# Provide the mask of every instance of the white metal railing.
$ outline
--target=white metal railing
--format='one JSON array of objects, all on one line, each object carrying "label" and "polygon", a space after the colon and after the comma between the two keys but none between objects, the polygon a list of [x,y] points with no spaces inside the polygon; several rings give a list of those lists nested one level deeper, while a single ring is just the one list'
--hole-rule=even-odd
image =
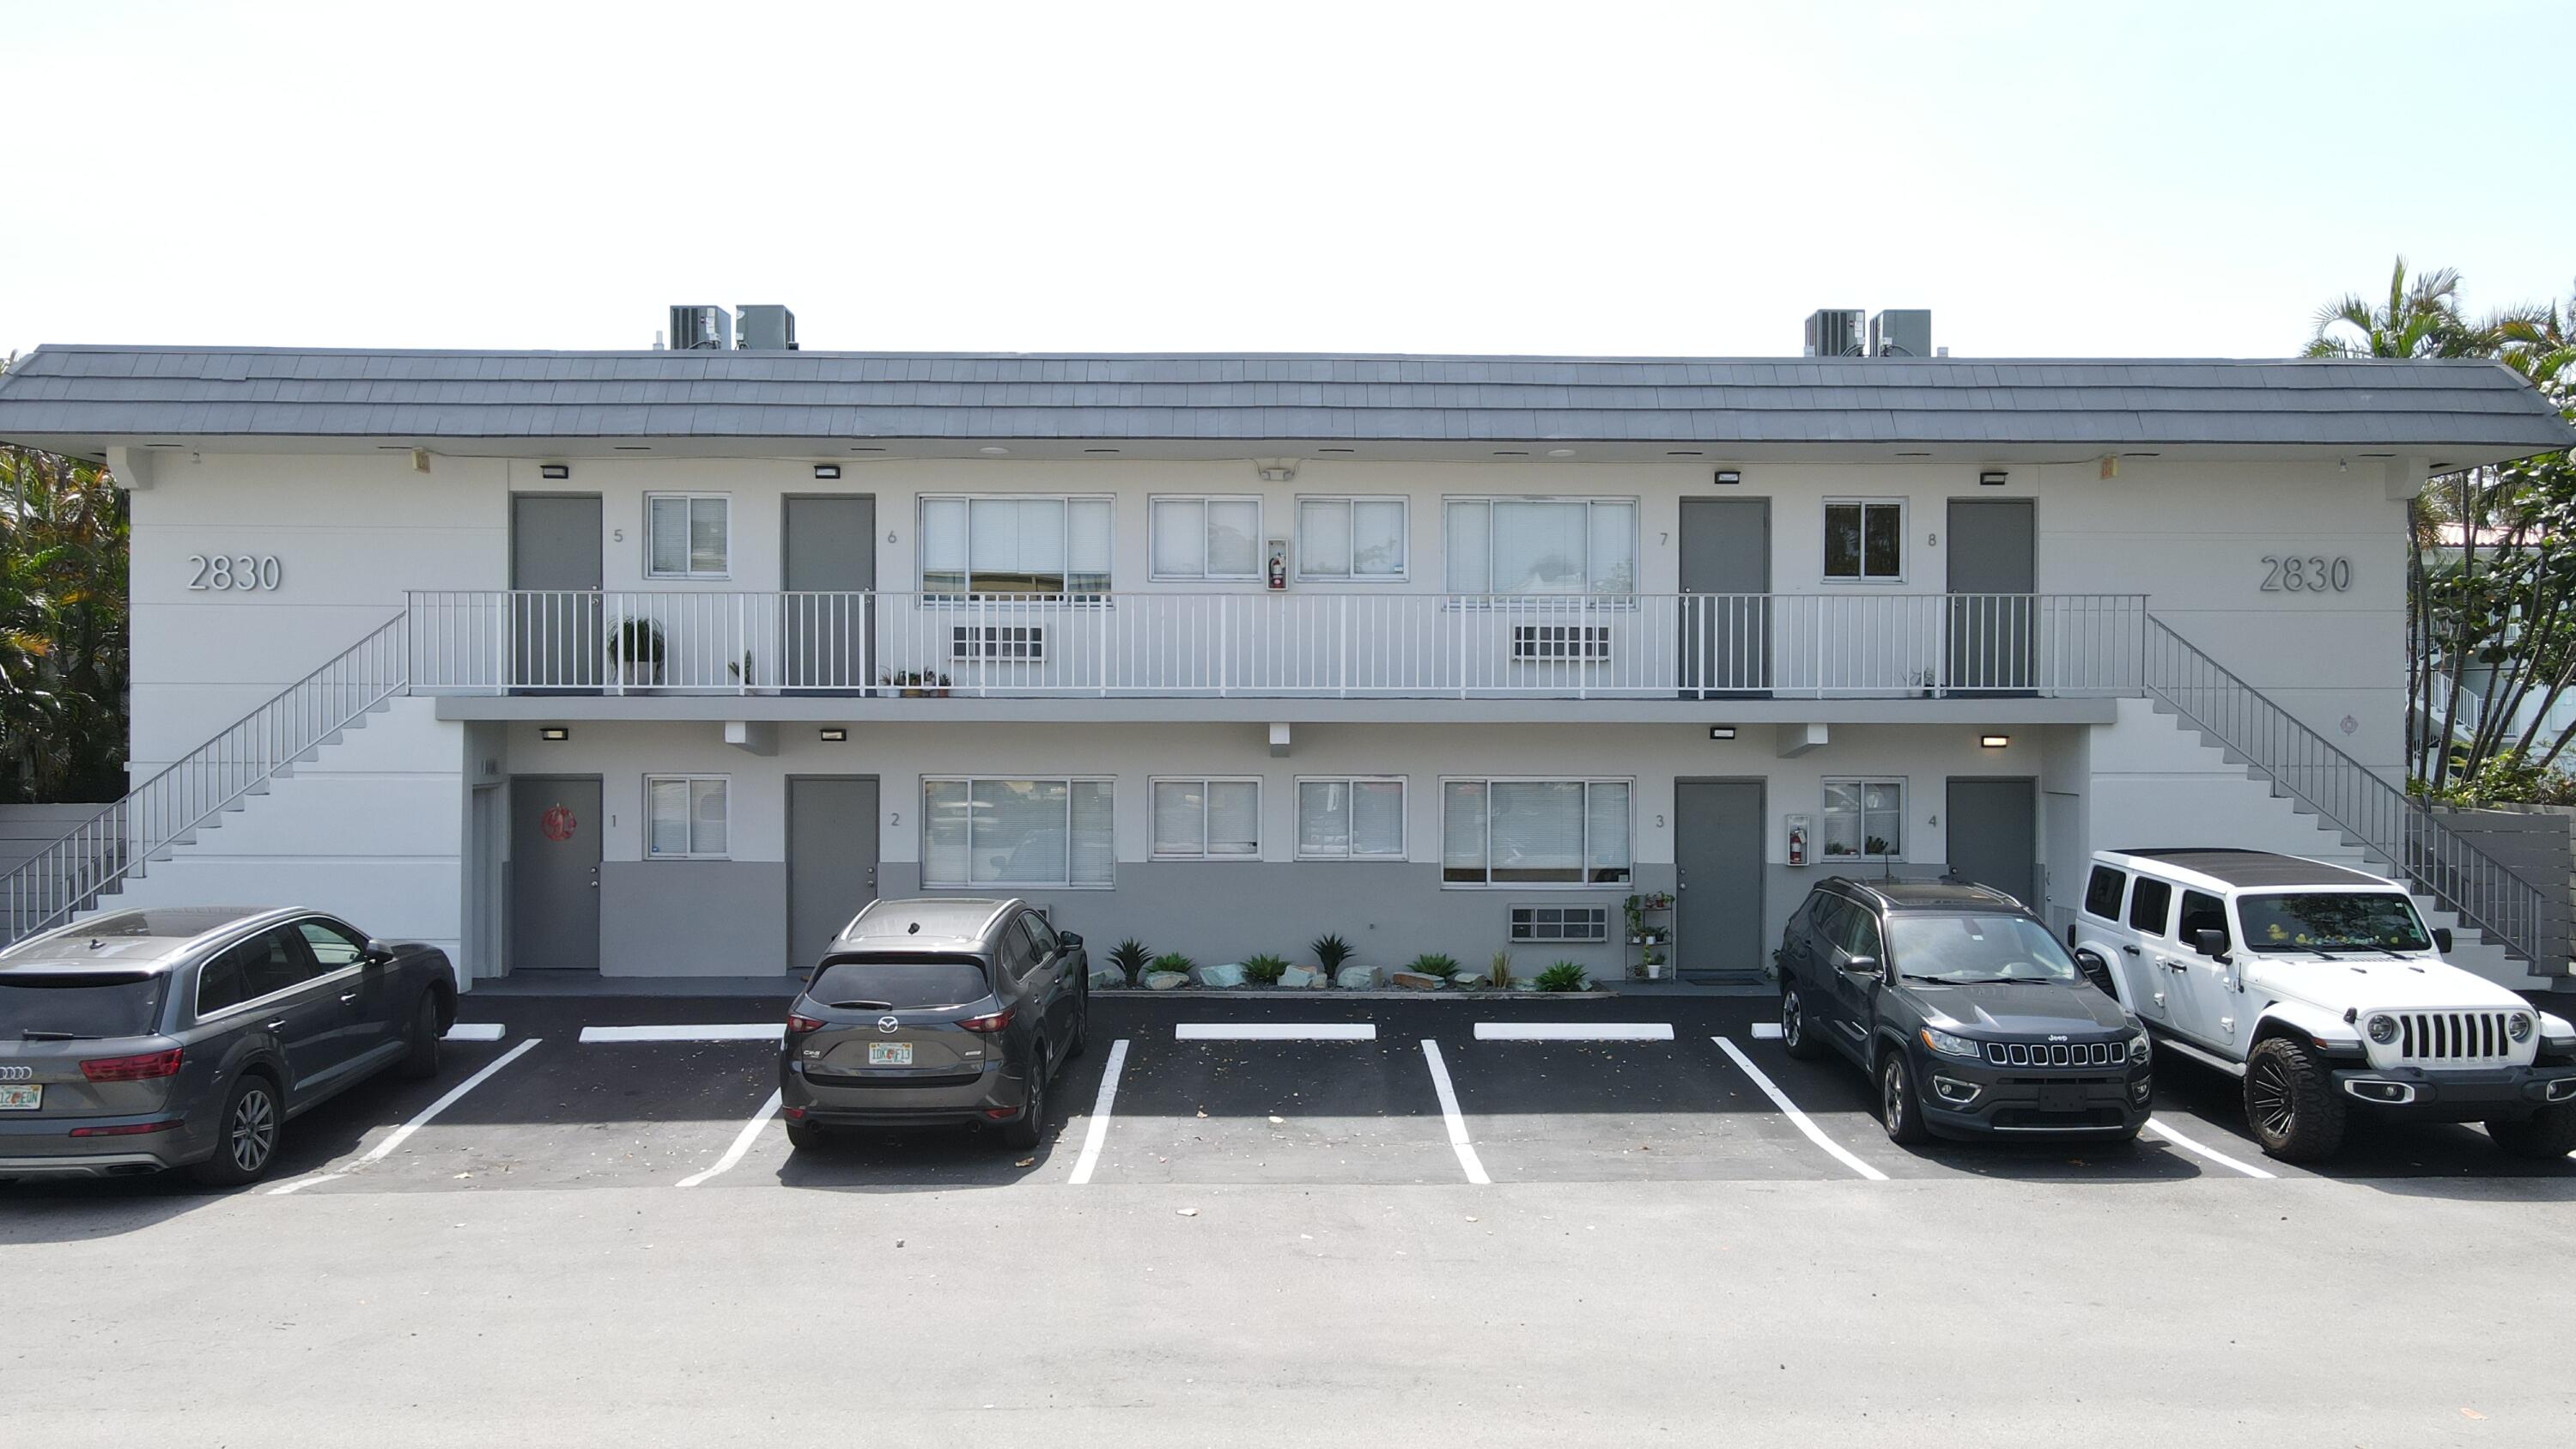
[{"label": "white metal railing", "polygon": [[980,696],[1363,697],[1897,697],[1987,693],[2101,696],[2138,693],[2142,595],[1518,595],[1152,592],[1040,597],[709,591],[483,591],[412,594],[409,627],[413,689],[425,693],[569,692],[727,694],[819,692]]},{"label": "white metal railing", "polygon": [[389,698],[407,692],[405,620],[398,616],[165,768],[0,879],[0,943],[61,924],[128,878],[145,874],[152,858],[275,777],[281,769]]}]

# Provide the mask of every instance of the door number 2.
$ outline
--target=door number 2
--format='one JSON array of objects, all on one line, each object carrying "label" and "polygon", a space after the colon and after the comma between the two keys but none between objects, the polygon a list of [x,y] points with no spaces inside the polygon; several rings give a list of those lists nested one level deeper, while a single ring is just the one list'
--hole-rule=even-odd
[{"label": "door number 2", "polygon": [[187,586],[192,591],[276,591],[282,583],[282,561],[275,555],[252,556],[190,555],[187,561],[194,571]]}]

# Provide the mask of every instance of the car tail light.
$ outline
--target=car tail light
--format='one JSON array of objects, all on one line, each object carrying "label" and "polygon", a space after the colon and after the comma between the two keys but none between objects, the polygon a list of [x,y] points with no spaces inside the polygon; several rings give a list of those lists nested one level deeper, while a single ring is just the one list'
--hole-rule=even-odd
[{"label": "car tail light", "polygon": [[167,1051],[123,1057],[84,1060],[81,1064],[82,1073],[90,1082],[111,1082],[156,1079],[175,1075],[181,1070],[184,1048],[174,1048]]},{"label": "car tail light", "polygon": [[1007,1008],[998,1012],[966,1019],[958,1023],[961,1028],[971,1032],[987,1034],[999,1033],[1009,1028],[1015,1011]]},{"label": "car tail light", "polygon": [[152,1134],[175,1129],[182,1125],[179,1120],[174,1119],[139,1124],[72,1128],[68,1135],[74,1138],[127,1136]]},{"label": "car tail light", "polygon": [[790,1106],[783,1109],[782,1115],[790,1121],[802,1121],[807,1114],[807,1109],[800,1106]]},{"label": "car tail light", "polygon": [[822,1029],[826,1024],[823,1020],[798,1014],[790,1013],[786,1019],[786,1029],[791,1032],[810,1032]]}]

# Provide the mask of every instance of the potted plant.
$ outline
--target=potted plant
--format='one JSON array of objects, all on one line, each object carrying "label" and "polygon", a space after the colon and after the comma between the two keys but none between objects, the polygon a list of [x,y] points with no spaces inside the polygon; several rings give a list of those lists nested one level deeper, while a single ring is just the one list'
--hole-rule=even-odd
[{"label": "potted plant", "polygon": [[946,698],[950,696],[951,680],[945,673],[936,673],[922,679],[931,697]]},{"label": "potted plant", "polygon": [[917,671],[888,670],[881,674],[880,683],[885,686],[898,689],[902,698],[921,698],[924,693],[922,686],[923,675]]},{"label": "potted plant", "polygon": [[753,675],[753,654],[746,650],[738,663],[729,663],[727,667],[738,686],[747,690],[756,687]]},{"label": "potted plant", "polygon": [[611,630],[607,643],[611,659],[617,664],[621,683],[632,686],[660,684],[665,657],[665,640],[657,621],[642,617],[624,617]]},{"label": "potted plant", "polygon": [[1654,946],[1648,946],[1640,953],[1639,968],[1642,979],[1649,981],[1659,981],[1664,979],[1667,966],[1660,949]]},{"label": "potted plant", "polygon": [[1625,911],[1629,943],[1640,945],[1656,945],[1665,942],[1669,928],[1649,925],[1644,920],[1644,912],[1666,908],[1656,904],[1656,897],[1633,894],[1626,898]]}]

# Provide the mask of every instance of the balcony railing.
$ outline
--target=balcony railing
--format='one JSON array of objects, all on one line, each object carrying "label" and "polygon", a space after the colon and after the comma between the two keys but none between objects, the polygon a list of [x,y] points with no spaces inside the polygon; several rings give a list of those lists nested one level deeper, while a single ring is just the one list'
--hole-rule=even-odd
[{"label": "balcony railing", "polygon": [[952,696],[1533,698],[2103,696],[2138,693],[2145,599],[2135,595],[1958,594],[1514,596],[1436,594],[1128,593],[1065,597],[958,596],[914,593],[488,591],[415,593],[410,598],[410,676],[415,693],[875,694]]}]

